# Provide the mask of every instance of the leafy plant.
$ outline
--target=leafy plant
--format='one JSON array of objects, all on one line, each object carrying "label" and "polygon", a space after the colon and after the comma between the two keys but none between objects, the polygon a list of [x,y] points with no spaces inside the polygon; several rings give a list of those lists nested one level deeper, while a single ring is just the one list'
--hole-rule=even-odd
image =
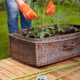
[{"label": "leafy plant", "polygon": [[46,6],[46,4],[45,4],[42,6],[41,6],[44,1],[44,0],[43,1],[43,2],[42,1],[41,4],[37,4],[37,3],[36,1],[36,5],[33,5],[33,9],[34,9],[38,16],[38,18],[33,20],[32,25],[32,30],[27,33],[26,36],[27,37],[36,38],[40,38],[41,39],[45,37],[50,37],[62,34],[64,34],[71,31],[73,32],[78,31],[80,31],[80,30],[72,25],[69,24],[71,24],[70,21],[66,20],[65,17],[66,15],[70,15],[68,14],[63,14],[60,10],[52,15],[49,15],[49,16],[45,14],[46,10],[45,12],[46,8],[45,10]]}]

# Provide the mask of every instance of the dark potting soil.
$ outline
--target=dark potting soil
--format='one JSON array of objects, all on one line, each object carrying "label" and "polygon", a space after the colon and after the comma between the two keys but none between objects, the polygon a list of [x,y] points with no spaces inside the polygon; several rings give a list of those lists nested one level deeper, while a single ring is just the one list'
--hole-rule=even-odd
[{"label": "dark potting soil", "polygon": [[[80,31],[76,31],[72,29],[72,30],[64,32],[56,32],[56,35],[52,35],[54,36],[59,35],[63,35],[75,33]],[[29,29],[25,31],[24,29],[21,33],[22,36],[26,36],[29,31],[33,31],[33,29]],[[80,29],[80,25],[72,25],[75,27],[79,29]],[[48,35],[47,35],[43,36],[46,37],[53,37]],[[34,38],[34,36],[29,36],[29,38]]]},{"label": "dark potting soil", "polygon": [[[58,36],[61,35],[65,35],[75,33],[80,31],[76,31],[72,30],[64,33],[60,32],[55,33],[57,34],[52,36],[45,35],[45,38],[50,37],[52,37],[58,35]],[[34,38],[34,36],[29,36],[29,38]],[[24,36],[28,35],[26,34],[28,33],[24,34],[22,35]],[[38,36],[38,38],[39,38],[39,37]]]}]

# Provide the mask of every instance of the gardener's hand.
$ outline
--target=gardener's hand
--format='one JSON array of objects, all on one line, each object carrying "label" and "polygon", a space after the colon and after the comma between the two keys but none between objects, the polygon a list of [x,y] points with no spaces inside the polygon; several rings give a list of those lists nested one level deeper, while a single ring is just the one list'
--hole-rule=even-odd
[{"label": "gardener's hand", "polygon": [[53,14],[55,11],[55,6],[52,1],[48,1],[47,3],[46,10],[46,14],[49,15]]},{"label": "gardener's hand", "polygon": [[30,19],[37,18],[37,16],[33,10],[24,2],[23,4],[19,5],[18,9],[19,7],[19,9],[24,15],[26,19]]}]

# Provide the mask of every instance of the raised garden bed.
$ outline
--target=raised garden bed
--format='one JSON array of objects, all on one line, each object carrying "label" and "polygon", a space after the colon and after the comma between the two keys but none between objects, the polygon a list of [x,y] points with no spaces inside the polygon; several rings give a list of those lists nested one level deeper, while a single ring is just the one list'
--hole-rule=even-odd
[{"label": "raised garden bed", "polygon": [[[10,34],[9,36],[9,40],[10,46],[9,45],[10,51],[10,56],[22,62],[33,66],[38,67],[44,66],[50,64],[64,60],[75,56],[80,56],[80,33],[79,31],[73,32],[75,31],[72,31],[68,33],[66,33],[62,35],[62,33],[60,33],[56,36],[50,37],[47,36],[41,39],[40,38],[26,37],[25,34],[26,34],[30,31],[33,31],[31,30],[27,29],[29,30],[21,30],[14,34]],[[80,28],[80,26],[78,25],[73,25],[73,26]]]}]

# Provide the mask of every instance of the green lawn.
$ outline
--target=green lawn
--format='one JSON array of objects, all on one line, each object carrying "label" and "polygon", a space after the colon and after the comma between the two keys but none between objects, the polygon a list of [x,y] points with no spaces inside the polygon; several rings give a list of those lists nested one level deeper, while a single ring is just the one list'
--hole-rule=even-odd
[{"label": "green lawn", "polygon": [[0,14],[0,59],[1,59],[5,58],[9,56],[8,53],[8,34],[7,21],[6,11],[1,11]]},{"label": "green lawn", "polygon": [[60,10],[63,12],[61,13],[66,13],[70,14],[65,17],[65,18],[71,22],[69,23],[76,24],[80,24],[80,7],[71,7],[69,8],[61,6],[57,6],[56,8],[56,12]]},{"label": "green lawn", "polygon": [[[6,11],[0,11],[0,59],[3,59],[9,57],[8,46],[8,31],[7,22],[7,18]],[[65,19],[69,19],[70,22],[74,24],[80,24],[80,8],[78,7],[67,8],[62,6],[56,6],[56,12],[60,10],[61,10],[62,13],[70,13],[70,15],[65,17],[67,18]],[[76,12],[77,15],[74,14],[73,11]],[[69,16],[73,16],[73,18],[71,17]],[[34,22],[34,21],[33,20],[33,22]]]}]

